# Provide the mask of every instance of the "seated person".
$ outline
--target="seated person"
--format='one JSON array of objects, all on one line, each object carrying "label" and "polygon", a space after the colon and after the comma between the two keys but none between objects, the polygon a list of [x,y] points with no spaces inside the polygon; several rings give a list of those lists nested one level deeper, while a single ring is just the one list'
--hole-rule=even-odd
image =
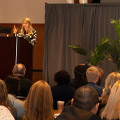
[{"label": "seated person", "polygon": [[11,106],[15,108],[17,112],[17,117],[23,116],[24,112],[23,101],[22,101],[18,99],[16,99],[18,92],[20,88],[20,81],[19,77],[9,76],[8,76],[5,81],[5,82],[7,86],[8,92],[8,102],[9,106]]},{"label": "seated person", "polygon": [[99,96],[97,92],[93,87],[86,85],[84,86],[82,86],[78,88],[75,92],[73,101],[73,105],[68,107],[64,108],[62,112],[55,120],[100,120],[100,118],[96,115],[99,105],[98,100],[99,102]]},{"label": "seated person", "polygon": [[105,86],[103,90],[103,92],[100,98],[100,104],[98,113],[99,115],[100,110],[105,106],[108,100],[109,96],[111,92],[111,90],[113,86],[116,81],[120,80],[120,73],[116,72],[111,72],[113,73],[110,73],[107,77],[105,81]]},{"label": "seated person", "polygon": [[98,85],[100,85],[104,74],[104,72],[101,68],[97,67],[96,68],[98,69],[99,73],[99,78],[97,84]]},{"label": "seated person", "polygon": [[102,110],[101,117],[103,120],[120,120],[120,80],[116,82],[113,86],[111,90],[111,92],[106,105],[104,109]]},{"label": "seated person", "polygon": [[[0,79],[0,106],[1,104],[0,109],[0,116],[3,112],[7,111],[5,112],[9,114],[8,115],[11,115],[8,117],[12,118],[10,119],[5,118],[8,116],[6,115],[8,114],[2,114],[5,115],[6,117],[3,118],[6,120],[13,120],[14,118],[17,119],[17,112],[13,107],[8,104],[8,96],[7,87],[4,81]],[[4,120],[2,119],[0,119],[0,120]],[[2,117],[1,115],[0,118]]]},{"label": "seated person", "polygon": [[88,85],[93,87],[94,88],[95,88],[99,95],[100,96],[101,96],[103,88],[102,86],[97,85],[97,83],[99,79],[99,73],[98,69],[94,66],[92,66],[88,68],[86,72],[87,82],[88,80]]},{"label": "seated person", "polygon": [[15,120],[11,113],[10,112],[8,108],[2,105],[0,105],[0,120]]},{"label": "seated person", "polygon": [[42,80],[38,80],[40,81],[35,82],[30,89],[30,90],[26,99],[24,103],[25,113],[22,120],[53,120],[54,118],[53,104],[53,100],[50,85],[49,87],[48,83]]},{"label": "seated person", "polygon": [[87,84],[88,83],[87,80],[86,75],[86,71],[90,66],[86,64],[81,64],[76,66],[75,67],[74,72],[74,76],[75,76],[73,80],[73,86],[75,89],[79,88],[79,87]]},{"label": "seated person", "polygon": [[57,84],[58,85],[54,86],[51,88],[53,97],[54,105],[54,109],[57,109],[57,101],[60,101],[58,100],[63,101],[66,103],[73,98],[74,94],[74,90],[70,85],[69,87],[70,80],[70,76],[67,71],[63,70],[60,70],[62,71],[57,71],[59,72],[55,73],[54,77],[54,80]]},{"label": "seated person", "polygon": [[18,94],[20,94],[18,95],[23,97],[23,98],[27,97],[29,90],[32,85],[32,81],[29,79],[25,77],[26,69],[25,65],[24,65],[20,63],[16,64],[15,64],[13,68],[13,69],[12,73],[13,71],[13,76],[19,77],[20,79],[20,89]]}]

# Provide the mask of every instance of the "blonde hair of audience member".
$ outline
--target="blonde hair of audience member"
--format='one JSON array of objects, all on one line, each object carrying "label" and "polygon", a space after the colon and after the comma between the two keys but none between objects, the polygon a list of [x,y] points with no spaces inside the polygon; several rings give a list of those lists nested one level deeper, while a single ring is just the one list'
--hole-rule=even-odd
[{"label": "blonde hair of audience member", "polygon": [[120,80],[116,82],[113,86],[111,90],[111,92],[106,105],[101,114],[101,118],[103,118],[111,120],[120,119]]},{"label": "blonde hair of audience member", "polygon": [[27,34],[32,34],[33,29],[32,24],[30,18],[24,18],[22,21],[22,27],[21,32],[23,35],[25,31],[29,33]]},{"label": "blonde hair of audience member", "polygon": [[92,82],[96,84],[97,80],[98,82],[99,76],[99,72],[97,68],[93,66],[92,66],[88,68],[86,72],[87,81],[90,82]]},{"label": "blonde hair of audience member", "polygon": [[2,80],[0,80],[0,105],[2,105],[8,107],[8,94],[6,85],[4,81]]},{"label": "blonde hair of audience member", "polygon": [[107,103],[108,98],[111,91],[111,89],[116,81],[120,80],[120,73],[116,72],[111,72],[113,73],[110,73],[107,77],[105,81],[105,88],[103,90],[102,97],[100,99],[103,101],[101,102]]},{"label": "blonde hair of audience member", "polygon": [[52,96],[51,89],[47,82],[41,80],[39,81],[38,81],[31,86],[33,87],[31,87],[28,95],[25,101],[24,105],[25,111],[25,115],[23,116],[23,120],[52,120],[54,119],[53,104],[53,100]]}]

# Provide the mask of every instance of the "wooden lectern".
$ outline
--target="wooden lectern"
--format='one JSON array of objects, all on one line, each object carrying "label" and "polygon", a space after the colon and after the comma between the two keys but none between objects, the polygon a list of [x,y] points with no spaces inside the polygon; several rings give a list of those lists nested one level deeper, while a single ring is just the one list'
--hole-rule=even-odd
[{"label": "wooden lectern", "polygon": [[0,78],[4,80],[7,76],[12,74],[12,70],[14,65],[17,63],[21,63],[25,65],[26,67],[26,72],[25,76],[30,79],[32,80],[32,76],[33,62],[33,46],[29,43],[24,38],[20,37],[0,37]]}]

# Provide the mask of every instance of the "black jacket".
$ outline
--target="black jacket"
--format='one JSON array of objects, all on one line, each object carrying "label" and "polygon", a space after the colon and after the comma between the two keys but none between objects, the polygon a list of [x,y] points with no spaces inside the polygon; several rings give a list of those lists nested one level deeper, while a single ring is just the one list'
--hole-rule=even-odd
[{"label": "black jacket", "polygon": [[64,108],[63,112],[54,120],[101,120],[98,116],[89,111],[75,107],[76,106],[71,106]]}]

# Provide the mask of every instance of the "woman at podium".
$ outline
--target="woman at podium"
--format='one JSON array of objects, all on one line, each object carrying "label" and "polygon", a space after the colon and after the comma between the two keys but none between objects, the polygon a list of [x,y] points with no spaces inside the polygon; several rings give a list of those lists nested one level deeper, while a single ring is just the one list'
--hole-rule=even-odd
[{"label": "woman at podium", "polygon": [[30,18],[24,18],[22,21],[22,27],[20,31],[18,33],[18,27],[17,29],[15,25],[14,24],[13,32],[16,36],[20,37],[24,37],[24,39],[26,39],[30,44],[35,45],[36,43],[36,35],[37,37],[36,31],[32,26],[32,24],[30,20]]}]

